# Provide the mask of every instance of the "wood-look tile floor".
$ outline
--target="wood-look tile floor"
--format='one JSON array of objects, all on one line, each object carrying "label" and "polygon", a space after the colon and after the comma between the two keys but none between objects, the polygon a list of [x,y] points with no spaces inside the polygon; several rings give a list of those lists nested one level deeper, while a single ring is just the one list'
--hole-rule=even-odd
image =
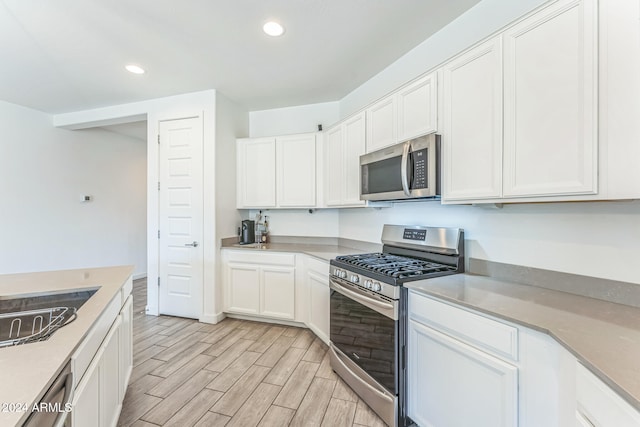
[{"label": "wood-look tile floor", "polygon": [[157,426],[201,427],[218,426],[356,426],[386,426],[381,420],[330,368],[326,345],[308,329],[226,318],[216,325],[200,323],[194,320],[164,316],[148,316],[144,314],[146,302],[146,279],[134,281],[134,323],[133,328],[134,350],[134,368],[125,398],[118,426],[148,427]]}]

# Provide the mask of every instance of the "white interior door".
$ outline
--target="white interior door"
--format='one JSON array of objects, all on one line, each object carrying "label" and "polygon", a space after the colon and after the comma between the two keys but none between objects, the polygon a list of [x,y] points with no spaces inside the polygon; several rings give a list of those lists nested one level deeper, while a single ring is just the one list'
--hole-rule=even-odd
[{"label": "white interior door", "polygon": [[159,190],[160,215],[159,246],[159,313],[199,319],[202,309],[203,269],[203,248],[201,243],[203,234],[203,126],[201,117],[183,119],[163,121],[159,122],[159,153],[160,157],[159,172],[160,179]]}]

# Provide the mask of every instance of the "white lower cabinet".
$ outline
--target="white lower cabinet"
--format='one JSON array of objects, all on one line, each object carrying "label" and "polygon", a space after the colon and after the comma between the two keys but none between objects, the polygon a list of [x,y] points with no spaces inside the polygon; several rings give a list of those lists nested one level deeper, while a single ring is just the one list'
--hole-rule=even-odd
[{"label": "white lower cabinet", "polygon": [[295,320],[296,309],[295,255],[280,253],[262,253],[255,251],[235,251],[225,250],[223,255],[224,263],[224,291],[225,311],[232,314],[255,315],[284,320]]},{"label": "white lower cabinet", "polygon": [[[408,338],[408,415],[421,426],[444,427],[463,427],[468,426],[505,427],[518,425],[518,367],[513,364],[460,339],[463,335],[458,333],[457,325],[461,325],[456,318],[447,318],[440,328],[434,323],[425,324],[423,315],[428,317],[428,313],[413,313],[411,300],[425,298],[419,295],[411,294],[410,299]],[[471,335],[480,340],[483,329],[477,329],[478,335],[471,331]],[[463,324],[465,329],[474,326],[469,324]]]},{"label": "white lower cabinet", "polygon": [[[119,295],[109,306],[72,357],[72,365],[77,383],[73,394],[71,415],[65,421],[65,426],[82,427],[116,427],[132,369],[132,314],[131,277],[125,285],[126,292]],[[104,335],[104,324],[111,325]],[[89,359],[88,367],[83,361]],[[113,307],[120,308],[119,314]],[[96,340],[99,344],[94,347]]]},{"label": "white lower cabinet", "polygon": [[121,327],[120,340],[119,363],[119,394],[121,402],[124,399],[131,374],[133,366],[133,296],[129,295],[122,309],[121,314],[122,323]]},{"label": "white lower cabinet", "polygon": [[322,340],[328,344],[329,340],[330,293],[329,286],[329,263],[309,257],[307,257],[306,270],[306,279],[309,296],[308,301],[308,317],[307,326]]},{"label": "white lower cabinet", "polygon": [[290,266],[277,267],[275,266],[264,266],[260,268],[260,293],[261,299],[260,314],[271,317],[294,320],[295,315],[295,268]]},{"label": "white lower cabinet", "polygon": [[122,322],[122,318],[118,315],[95,357],[75,391],[75,396],[72,403],[72,426],[77,427],[87,426],[104,427],[111,427],[117,424],[122,402],[120,398],[120,366],[119,362],[120,354],[120,337]]},{"label": "white lower cabinet", "polygon": [[635,427],[640,426],[640,413],[614,392],[598,378],[579,363],[576,364],[576,392],[577,396],[576,419],[576,426],[599,427]]},{"label": "white lower cabinet", "polygon": [[95,360],[89,367],[82,380],[76,388],[74,397],[72,403],[72,411],[71,416],[67,418],[66,424],[76,427],[85,426],[99,426],[101,421],[100,416],[100,362],[102,358],[102,350],[96,356]]},{"label": "white lower cabinet", "polygon": [[409,291],[409,318],[407,344],[408,380],[407,413],[421,427],[485,427],[508,426],[531,427],[636,427],[640,426],[640,412],[576,360],[575,356],[547,334],[507,322],[434,297]]}]

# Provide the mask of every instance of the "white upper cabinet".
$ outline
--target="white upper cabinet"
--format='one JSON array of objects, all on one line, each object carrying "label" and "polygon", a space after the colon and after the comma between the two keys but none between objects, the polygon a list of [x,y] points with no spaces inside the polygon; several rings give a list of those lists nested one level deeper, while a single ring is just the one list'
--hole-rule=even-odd
[{"label": "white upper cabinet", "polygon": [[342,194],[343,156],[344,158],[342,137],[343,133],[343,126],[339,124],[326,132],[325,139],[325,171],[324,175],[326,180],[325,187],[325,204],[328,206],[339,206],[342,202]]},{"label": "white upper cabinet", "polygon": [[316,133],[266,138],[260,138],[238,139],[237,144],[237,208],[311,208],[316,207]]},{"label": "white upper cabinet", "polygon": [[344,122],[343,135],[344,152],[343,165],[344,175],[342,203],[346,205],[356,206],[365,204],[364,200],[360,200],[360,156],[365,153],[366,146],[365,127],[365,114],[358,114]]},{"label": "white upper cabinet", "polygon": [[397,142],[396,131],[396,99],[395,95],[391,95],[377,102],[366,110],[367,131],[366,134],[366,151],[369,152],[375,151],[384,147],[392,145]]},{"label": "white upper cabinet", "polygon": [[275,186],[276,166],[276,145],[275,138],[259,138],[255,139],[242,139],[237,141],[237,208],[254,207],[259,208],[276,207],[276,190]]},{"label": "white upper cabinet", "polygon": [[276,163],[277,167],[276,182],[277,203],[279,207],[307,207],[316,205],[316,140],[315,135],[306,135],[284,136],[276,139]]},{"label": "white upper cabinet", "polygon": [[459,200],[483,198],[499,198],[502,193],[502,63],[501,37],[497,37],[480,45],[457,58],[443,67],[443,111],[444,117],[443,142],[442,146],[444,163],[443,180],[443,200]]},{"label": "white upper cabinet", "polygon": [[437,74],[433,73],[412,82],[367,108],[366,113],[367,130],[366,135],[366,152],[372,152],[391,145],[423,135],[437,131]]},{"label": "white upper cabinet", "polygon": [[397,134],[397,140],[400,142],[437,131],[437,73],[432,73],[418,80],[399,90],[396,95],[397,101],[397,113],[398,117]]},{"label": "white upper cabinet", "polygon": [[442,198],[445,203],[494,202],[557,201],[605,197],[598,194],[598,109],[596,0],[559,0],[521,20],[494,38],[462,54],[443,66],[443,149],[444,181]]},{"label": "white upper cabinet", "polygon": [[326,135],[324,174],[326,178],[325,195],[326,206],[336,207],[345,206],[364,206],[365,202],[360,199],[360,169],[359,158],[365,151],[365,113],[362,112],[338,124],[329,130]]},{"label": "white upper cabinet", "polygon": [[593,194],[597,192],[597,41],[595,0],[561,0],[510,28],[504,34],[504,197],[581,194]]}]

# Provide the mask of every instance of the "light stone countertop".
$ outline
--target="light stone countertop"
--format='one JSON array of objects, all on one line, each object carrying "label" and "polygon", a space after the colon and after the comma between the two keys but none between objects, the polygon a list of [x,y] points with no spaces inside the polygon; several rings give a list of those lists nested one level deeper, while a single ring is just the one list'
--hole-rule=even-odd
[{"label": "light stone countertop", "polygon": [[528,285],[523,285],[490,277],[467,274],[460,274],[407,283],[404,287],[462,306],[507,320],[548,334],[561,344],[583,364],[633,406],[640,411],[640,308]]},{"label": "light stone countertop", "polygon": [[46,341],[4,348],[0,348],[0,370],[2,374],[2,384],[0,388],[0,426],[20,425],[29,414],[22,411],[9,411],[7,405],[12,404],[26,405],[30,408],[37,403],[69,360],[69,358],[114,297],[120,297],[119,291],[133,272],[133,266],[108,267],[31,273],[0,275],[0,297],[12,297],[45,293],[55,293],[82,289],[99,288],[97,292],[78,309],[76,320],[58,330]]},{"label": "light stone countertop", "polygon": [[[265,251],[295,253],[303,253],[325,261],[329,261],[337,256],[358,253],[362,253],[367,251],[352,247],[335,244],[286,243],[278,243],[256,244],[258,243],[244,245],[240,245],[236,243],[223,243],[222,249],[233,249],[244,250]],[[375,247],[371,247],[369,252],[376,251]]]}]

